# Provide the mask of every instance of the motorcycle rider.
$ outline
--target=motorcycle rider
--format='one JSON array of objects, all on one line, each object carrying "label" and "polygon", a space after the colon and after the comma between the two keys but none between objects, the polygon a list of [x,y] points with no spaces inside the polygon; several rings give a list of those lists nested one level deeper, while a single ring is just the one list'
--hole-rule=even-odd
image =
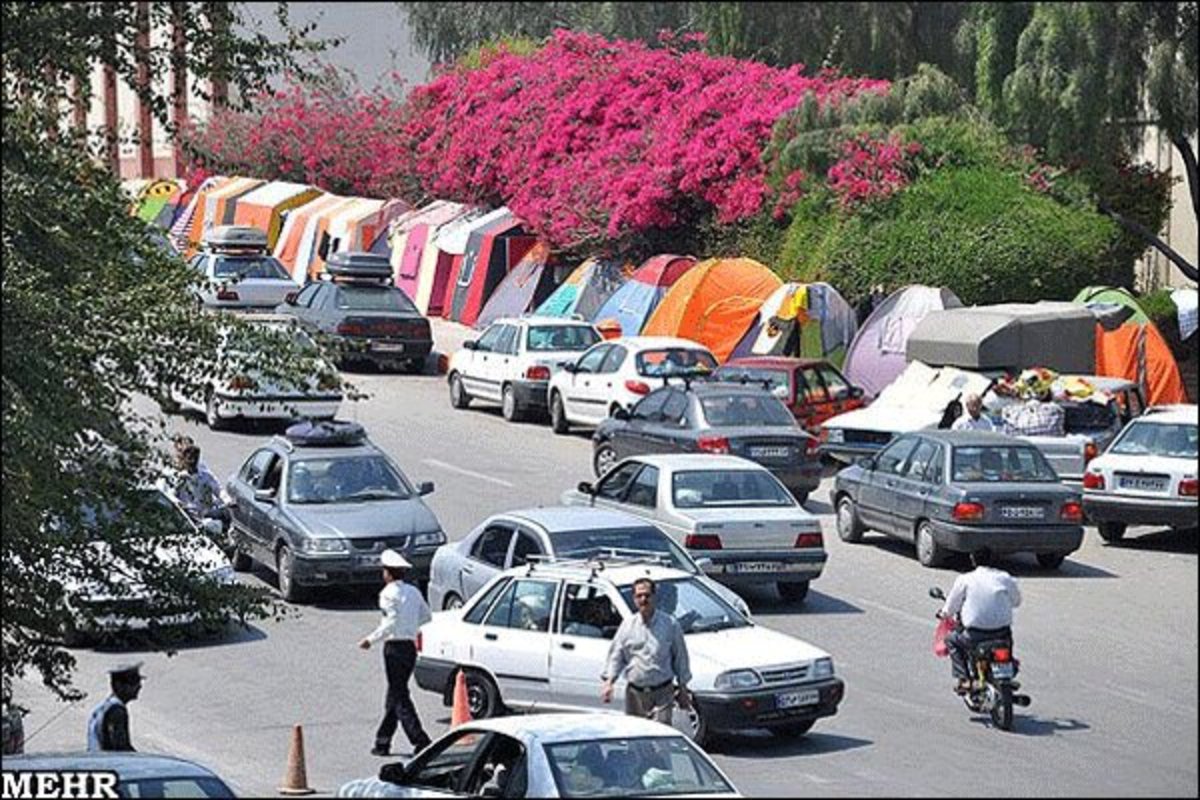
[{"label": "motorcycle rider", "polygon": [[963,694],[969,690],[971,683],[969,658],[975,645],[985,641],[1005,640],[1011,648],[1012,640],[1011,626],[1014,610],[1021,602],[1020,590],[1012,576],[1003,570],[992,567],[993,555],[986,547],[970,553],[974,570],[958,576],[939,613],[939,617],[959,617],[960,625],[946,636],[945,640],[950,652],[953,675],[957,678],[956,693]]}]

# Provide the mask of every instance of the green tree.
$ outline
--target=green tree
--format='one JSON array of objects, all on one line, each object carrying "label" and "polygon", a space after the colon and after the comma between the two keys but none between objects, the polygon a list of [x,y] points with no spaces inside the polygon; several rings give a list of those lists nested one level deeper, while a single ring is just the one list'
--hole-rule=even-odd
[{"label": "green tree", "polygon": [[[3,198],[2,439],[3,700],[10,700],[13,680],[31,670],[60,697],[78,697],[70,681],[75,660],[61,645],[74,623],[82,588],[119,598],[130,590],[95,553],[101,544],[144,578],[153,605],[195,610],[201,622],[261,617],[278,610],[263,590],[215,583],[197,563],[162,564],[154,545],[178,534],[178,522],[145,502],[139,488],[156,482],[164,467],[161,417],[136,413],[135,395],[149,392],[163,397],[173,386],[191,392],[250,367],[274,381],[313,373],[316,354],[299,349],[287,335],[249,330],[243,323],[201,314],[192,293],[198,279],[179,258],[154,245],[143,222],[129,214],[129,203],[112,174],[89,155],[81,137],[47,131],[70,112],[66,102],[72,77],[89,84],[92,64],[104,62],[132,80],[137,60],[135,4],[3,4]],[[193,48],[188,55],[191,72],[210,77],[216,63],[243,97],[280,69],[294,65],[292,43],[274,44],[212,28],[204,15],[212,8],[185,4]],[[217,364],[213,355],[226,334],[255,344]],[[166,121],[167,98],[144,89],[161,121]],[[172,4],[153,3],[151,12],[161,20]],[[105,510],[125,509],[118,525]],[[224,20],[237,19],[237,8],[225,8]]]}]

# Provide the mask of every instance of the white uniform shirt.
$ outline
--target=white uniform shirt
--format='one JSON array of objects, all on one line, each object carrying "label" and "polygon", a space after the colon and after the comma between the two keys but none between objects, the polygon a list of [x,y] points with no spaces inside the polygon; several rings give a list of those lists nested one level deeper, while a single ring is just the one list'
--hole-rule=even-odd
[{"label": "white uniform shirt", "polygon": [[951,425],[951,430],[958,431],[980,431],[993,432],[997,431],[997,427],[987,415],[982,415],[977,419],[971,417],[969,413],[964,413]]},{"label": "white uniform shirt", "polygon": [[373,644],[381,640],[390,641],[414,641],[419,627],[431,620],[431,612],[428,605],[415,586],[395,579],[382,589],[379,595],[379,605],[383,618],[379,626],[366,637]]},{"label": "white uniform shirt", "polygon": [[87,751],[92,752],[102,751],[101,742],[101,731],[105,715],[113,707],[125,704],[113,694],[109,697],[94,708],[89,717],[87,727]]},{"label": "white uniform shirt", "polygon": [[963,574],[956,579],[943,608],[943,615],[948,616],[961,612],[962,626],[969,628],[996,629],[1011,626],[1014,608],[1020,605],[1021,595],[1016,582],[1008,573],[991,567],[981,566],[969,573]]}]

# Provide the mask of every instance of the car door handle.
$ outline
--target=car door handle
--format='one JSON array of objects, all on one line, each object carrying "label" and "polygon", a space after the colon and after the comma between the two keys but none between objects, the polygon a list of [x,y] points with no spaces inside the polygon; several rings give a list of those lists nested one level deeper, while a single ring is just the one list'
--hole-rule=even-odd
[{"label": "car door handle", "polygon": [[469,575],[473,574],[473,568],[464,565],[461,569],[462,574]]},{"label": "car door handle", "polygon": [[570,642],[562,642],[560,645],[562,649],[569,650],[575,650],[575,645]]},{"label": "car door handle", "polygon": [[494,641],[498,640],[498,635],[494,633],[485,633],[484,638],[489,641]]}]

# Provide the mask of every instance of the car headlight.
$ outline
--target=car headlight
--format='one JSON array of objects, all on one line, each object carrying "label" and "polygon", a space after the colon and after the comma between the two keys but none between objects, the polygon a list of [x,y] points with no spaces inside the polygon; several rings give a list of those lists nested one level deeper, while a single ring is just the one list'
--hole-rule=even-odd
[{"label": "car headlight", "polygon": [[754,670],[735,670],[724,672],[717,676],[714,685],[717,690],[735,690],[755,687],[762,684],[761,678]]},{"label": "car headlight", "polygon": [[812,676],[815,679],[828,678],[834,676],[834,666],[831,658],[826,657],[815,660]]},{"label": "car headlight", "polygon": [[232,566],[226,565],[211,571],[208,576],[214,582],[220,584],[232,584],[235,580],[235,573]]},{"label": "car headlight", "polygon": [[299,549],[303,552],[313,554],[335,554],[346,553],[350,550],[348,544],[345,540],[336,538],[308,538],[301,541]]},{"label": "car headlight", "polygon": [[828,429],[828,435],[826,441],[829,443],[844,443],[845,439],[845,434],[844,430],[835,428]]},{"label": "car headlight", "polygon": [[413,539],[414,546],[440,545],[446,542],[445,534],[439,530],[439,531],[417,534]]}]

